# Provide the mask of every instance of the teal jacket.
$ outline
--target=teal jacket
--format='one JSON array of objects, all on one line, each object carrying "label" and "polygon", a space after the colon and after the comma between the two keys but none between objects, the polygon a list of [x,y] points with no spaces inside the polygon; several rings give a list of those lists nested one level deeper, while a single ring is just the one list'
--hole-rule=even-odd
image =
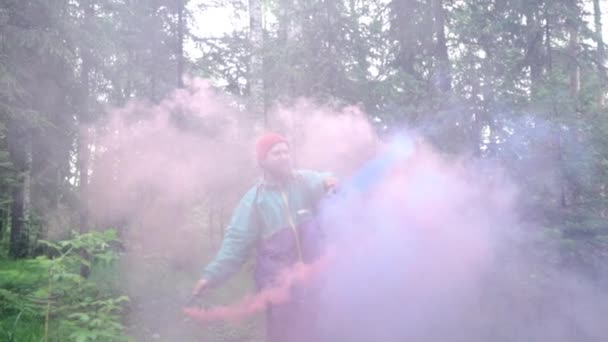
[{"label": "teal jacket", "polygon": [[326,192],[325,181],[331,174],[307,170],[299,170],[294,172],[293,176],[285,185],[271,184],[263,180],[254,185],[242,198],[235,210],[226,231],[221,247],[214,259],[208,264],[203,273],[203,278],[208,280],[210,284],[217,285],[226,280],[240,269],[243,264],[248,260],[260,239],[264,239],[288,227],[297,226],[314,215],[316,206]]}]

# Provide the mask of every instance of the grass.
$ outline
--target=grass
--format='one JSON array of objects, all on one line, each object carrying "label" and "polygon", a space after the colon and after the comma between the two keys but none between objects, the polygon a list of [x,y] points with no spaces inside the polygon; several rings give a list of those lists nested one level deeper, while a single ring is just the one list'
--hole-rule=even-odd
[{"label": "grass", "polygon": [[5,341],[40,341],[43,336],[44,319],[42,315],[37,313],[31,308],[26,308],[21,305],[24,296],[28,296],[33,295],[34,291],[43,283],[48,270],[48,263],[44,263],[38,260],[13,260],[2,259],[0,262],[0,289],[8,292],[0,293],[2,300],[0,303],[0,340]]},{"label": "grass", "polygon": [[35,260],[28,259],[24,260],[12,260],[4,259],[0,261],[0,288],[5,289],[17,288],[26,289],[35,287],[44,281],[47,276],[49,261]]}]

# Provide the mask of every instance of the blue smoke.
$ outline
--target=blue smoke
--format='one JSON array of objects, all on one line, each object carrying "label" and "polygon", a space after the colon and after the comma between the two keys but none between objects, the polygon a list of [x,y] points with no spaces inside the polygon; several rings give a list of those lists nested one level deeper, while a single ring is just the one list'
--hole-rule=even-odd
[{"label": "blue smoke", "polygon": [[[354,202],[361,202],[370,191],[389,175],[396,165],[403,164],[414,152],[414,140],[406,135],[398,135],[391,139],[379,155],[367,162],[348,179],[341,181],[335,192],[325,198],[321,204],[320,221],[329,238],[334,241],[346,234],[353,234],[355,229],[363,229],[366,225],[362,224],[361,220],[369,220],[369,216],[361,212],[361,216],[356,216],[353,212],[344,210],[345,207],[351,207]],[[344,230],[340,227],[350,227]]]},{"label": "blue smoke", "polygon": [[376,184],[385,178],[394,166],[406,160],[414,153],[414,144],[411,138],[404,135],[400,135],[393,138],[389,143],[386,150],[376,157],[366,163],[348,180],[340,185],[340,191],[348,194],[351,192],[365,192],[369,190]]}]

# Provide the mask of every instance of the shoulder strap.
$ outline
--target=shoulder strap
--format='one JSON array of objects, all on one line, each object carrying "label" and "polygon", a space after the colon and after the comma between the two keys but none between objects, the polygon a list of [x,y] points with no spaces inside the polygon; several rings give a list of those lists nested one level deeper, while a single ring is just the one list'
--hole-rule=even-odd
[{"label": "shoulder strap", "polygon": [[255,186],[255,193],[252,206],[252,213],[255,217],[253,219],[258,221],[256,227],[257,225],[258,230],[257,235],[257,239],[259,240],[261,236],[262,228],[262,220],[261,220],[259,207],[258,200],[260,189],[262,185],[259,181]]}]

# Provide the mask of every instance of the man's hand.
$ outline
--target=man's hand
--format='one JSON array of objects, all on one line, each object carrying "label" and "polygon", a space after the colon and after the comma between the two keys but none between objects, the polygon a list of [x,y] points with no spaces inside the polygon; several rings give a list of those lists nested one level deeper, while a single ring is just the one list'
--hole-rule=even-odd
[{"label": "man's hand", "polygon": [[204,279],[200,279],[196,284],[192,292],[192,297],[197,297],[201,295],[203,293],[209,288],[209,284],[208,280]]},{"label": "man's hand", "polygon": [[325,190],[327,193],[335,191],[335,187],[336,188],[338,184],[338,180],[336,178],[332,177],[329,177],[324,180],[324,184]]}]

